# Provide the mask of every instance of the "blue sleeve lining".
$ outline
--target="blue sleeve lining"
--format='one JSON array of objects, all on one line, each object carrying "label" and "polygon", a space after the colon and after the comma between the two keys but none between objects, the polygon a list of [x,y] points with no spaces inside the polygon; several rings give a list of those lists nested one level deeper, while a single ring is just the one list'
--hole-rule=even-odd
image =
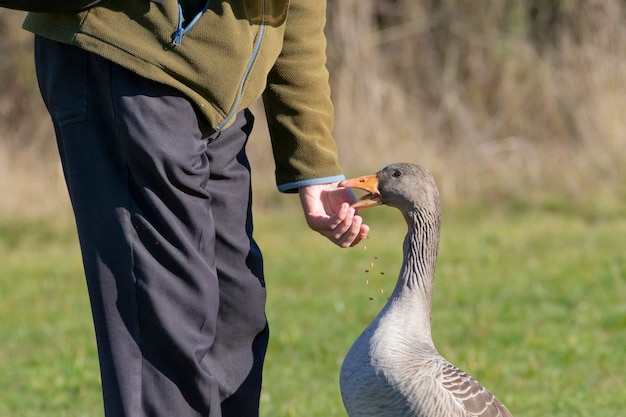
[{"label": "blue sleeve lining", "polygon": [[297,181],[278,185],[278,191],[286,193],[292,193],[297,191],[297,189],[305,186],[314,185],[324,184],[337,182],[345,179],[345,175],[337,175],[337,176],[318,178],[306,180]]}]

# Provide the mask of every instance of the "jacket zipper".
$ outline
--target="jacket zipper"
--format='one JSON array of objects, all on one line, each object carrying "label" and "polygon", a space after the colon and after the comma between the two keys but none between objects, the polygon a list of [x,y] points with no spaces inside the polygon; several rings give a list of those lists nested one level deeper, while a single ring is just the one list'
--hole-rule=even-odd
[{"label": "jacket zipper", "polygon": [[234,104],[226,118],[213,129],[216,131],[220,131],[238,112],[243,94],[244,87],[252,67],[259,52],[262,40],[264,36],[266,23],[265,10],[266,2],[264,0],[261,13],[261,20],[257,39],[255,43],[252,55],[247,65],[241,82],[238,91]]}]

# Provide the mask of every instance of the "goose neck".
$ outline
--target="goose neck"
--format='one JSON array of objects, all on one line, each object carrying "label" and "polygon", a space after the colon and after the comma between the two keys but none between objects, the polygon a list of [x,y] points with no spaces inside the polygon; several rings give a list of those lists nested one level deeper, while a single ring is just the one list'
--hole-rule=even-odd
[{"label": "goose neck", "polygon": [[431,213],[423,211],[414,210],[407,214],[408,231],[405,237],[403,245],[403,257],[404,261],[401,270],[400,277],[404,286],[412,290],[417,290],[424,295],[429,302],[432,297],[432,293],[435,270],[437,260],[440,231],[440,217],[439,213]]}]

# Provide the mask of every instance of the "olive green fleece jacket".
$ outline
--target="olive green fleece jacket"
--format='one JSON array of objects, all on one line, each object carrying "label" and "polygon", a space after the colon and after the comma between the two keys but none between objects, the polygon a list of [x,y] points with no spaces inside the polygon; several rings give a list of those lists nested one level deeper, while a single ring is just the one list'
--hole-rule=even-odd
[{"label": "olive green fleece jacket", "polygon": [[[160,4],[146,0],[103,0],[99,5],[86,11],[74,13],[30,13],[23,24],[24,28],[36,34],[61,42],[72,44],[102,56],[147,78],[175,87],[188,96],[216,130],[228,127],[237,112],[246,108],[262,96],[269,125],[276,168],[276,181],[281,191],[290,191],[297,186],[341,178],[335,143],[331,135],[333,116],[325,54],[326,42],[324,33],[326,2],[321,0],[212,0],[208,9],[185,35],[178,46],[171,44],[179,19],[179,5],[177,0],[165,0]],[[204,0],[180,0],[186,21],[190,21],[204,5]]]}]

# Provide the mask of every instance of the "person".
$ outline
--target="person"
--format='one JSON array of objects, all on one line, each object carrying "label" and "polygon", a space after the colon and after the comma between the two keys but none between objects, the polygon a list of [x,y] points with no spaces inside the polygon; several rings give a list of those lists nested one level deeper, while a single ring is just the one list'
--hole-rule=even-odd
[{"label": "person", "polygon": [[369,229],[350,205],[354,195],[337,185],[342,178],[332,131],[333,113],[325,61],[325,2],[305,0],[223,1],[188,0],[104,0],[86,11],[59,13],[29,13],[22,27],[35,34],[35,63],[40,89],[54,126],[63,169],[75,216],[95,328],[106,417],[258,416],[262,371],[269,333],[265,312],[265,285],[261,252],[252,235],[250,168],[245,149],[254,118],[248,107],[262,96],[266,112],[276,168],[276,185],[282,193],[298,193],[308,225],[341,247],[353,246],[366,237]]}]

